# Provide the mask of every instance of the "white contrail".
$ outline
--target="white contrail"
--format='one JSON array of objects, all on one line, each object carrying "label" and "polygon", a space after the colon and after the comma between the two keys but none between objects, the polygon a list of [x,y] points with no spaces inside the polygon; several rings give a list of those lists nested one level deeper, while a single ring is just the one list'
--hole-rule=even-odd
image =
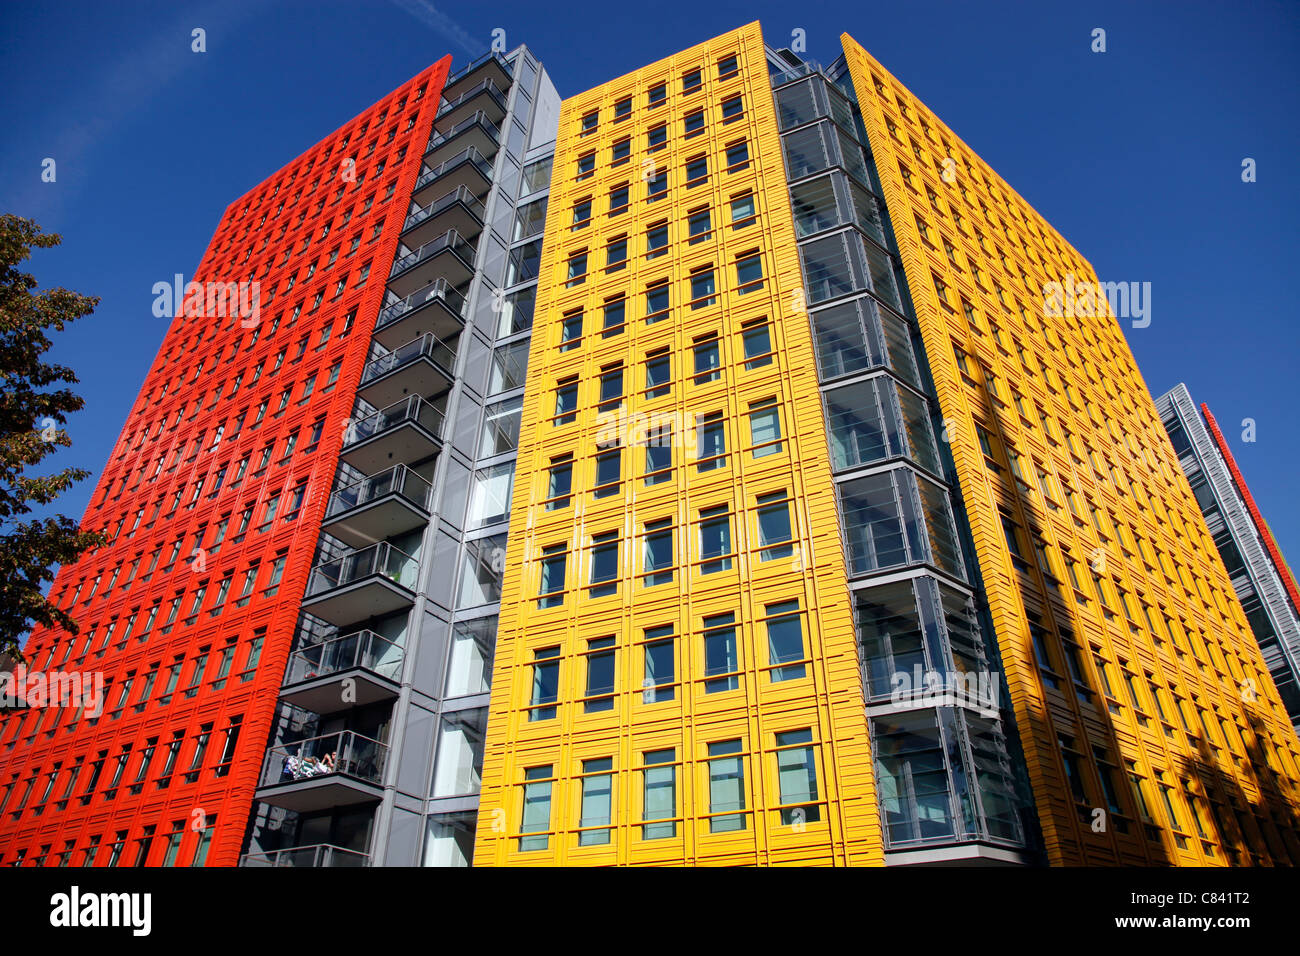
[{"label": "white contrail", "polygon": [[427,0],[392,0],[395,4],[438,32],[457,43],[470,54],[481,52],[485,45],[483,41],[477,40],[467,31]]}]

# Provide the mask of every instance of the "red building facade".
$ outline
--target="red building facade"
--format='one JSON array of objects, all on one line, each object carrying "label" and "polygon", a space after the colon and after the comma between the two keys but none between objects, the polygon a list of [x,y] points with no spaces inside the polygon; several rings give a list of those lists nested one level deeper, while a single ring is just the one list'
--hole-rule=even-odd
[{"label": "red building facade", "polygon": [[[105,531],[111,542],[59,571],[49,596],[79,623],[79,634],[37,627],[24,648],[29,675],[78,674],[103,683],[102,706],[34,706],[9,710],[0,723],[0,865],[235,865],[241,852],[258,775],[343,439],[398,240],[451,60],[444,57],[228,206],[192,281],[209,292],[196,316],[175,301],[175,316],[83,517],[83,528]],[[256,310],[231,308],[234,282]]]}]

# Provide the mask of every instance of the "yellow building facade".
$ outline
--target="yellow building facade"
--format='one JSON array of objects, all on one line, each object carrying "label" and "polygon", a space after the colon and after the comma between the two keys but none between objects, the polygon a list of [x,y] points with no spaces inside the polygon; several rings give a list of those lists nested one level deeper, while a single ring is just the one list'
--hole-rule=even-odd
[{"label": "yellow building facade", "polygon": [[800,301],[800,273],[761,33],[753,24],[564,101],[557,140],[526,389],[497,645],[475,862],[484,864],[870,864],[882,862],[867,729],[811,343]]},{"label": "yellow building facade", "polygon": [[[821,75],[846,97],[835,122],[858,127],[887,216],[890,250],[907,287],[896,307],[917,351],[919,408],[928,408],[941,452],[911,483],[950,488],[958,555],[946,570],[929,545],[913,570],[936,578],[931,595],[949,630],[961,630],[963,586],[1002,693],[1002,725],[1015,744],[988,758],[995,729],[935,717],[951,747],[966,747],[966,783],[927,784],[934,756],[889,722],[906,708],[866,687],[860,629],[876,586],[917,587],[901,570],[861,563],[861,530],[844,516],[850,488],[830,398],[819,304],[807,267],[807,209],[792,197],[788,116],[773,89],[780,64],[755,22],[564,101],[560,114],[522,415],[482,779],[474,865],[863,865],[924,861],[926,816],[952,815],[970,843],[997,843],[973,817],[1001,815],[1005,862],[1183,865],[1295,863],[1299,745],[1127,344],[1105,302],[1078,298],[1097,278],[1089,263],[853,39],[843,36],[844,58]],[[1019,807],[979,788],[991,759],[1019,782]]]},{"label": "yellow building facade", "polygon": [[1296,837],[1298,742],[1126,340],[1089,263],[961,140],[846,33],[842,43],[932,372],[1022,745],[1049,864],[1239,865],[1300,863]]}]

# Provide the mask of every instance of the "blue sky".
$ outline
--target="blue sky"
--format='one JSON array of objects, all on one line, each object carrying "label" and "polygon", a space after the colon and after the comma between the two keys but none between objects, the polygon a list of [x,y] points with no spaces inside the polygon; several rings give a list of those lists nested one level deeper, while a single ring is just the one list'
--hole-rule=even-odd
[{"label": "blue sky", "polygon": [[[1293,160],[1300,154],[1300,4],[923,2],[817,4],[660,2],[654,4],[393,2],[23,3],[0,3],[0,85],[10,106],[0,150],[0,210],[31,217],[65,237],[62,248],[37,254],[33,270],[41,282],[103,297],[97,312],[59,337],[53,357],[77,370],[87,407],[70,421],[72,445],[47,462],[97,470],[103,465],[167,327],[151,314],[153,283],[192,274],[226,205],[335,128],[444,54],[453,54],[453,69],[488,48],[494,28],[535,49],[566,96],[757,18],[775,46],[804,29],[810,56],[829,62],[847,30],[929,105],[1089,259],[1103,280],[1152,282],[1151,325],[1125,332],[1154,395],[1181,380],[1214,411],[1267,519],[1293,563],[1300,563],[1300,504],[1293,492],[1300,437],[1294,297],[1291,293],[1300,193]],[[88,480],[63,497],[60,510],[79,517],[94,487]],[[1107,30],[1107,53],[1090,52],[1090,33],[1097,26]],[[44,157],[58,161],[56,183],[39,181]],[[207,53],[190,52],[194,27],[207,30]],[[1240,181],[1244,157],[1256,159],[1258,182]],[[1244,418],[1256,421],[1256,442],[1241,441]]]}]

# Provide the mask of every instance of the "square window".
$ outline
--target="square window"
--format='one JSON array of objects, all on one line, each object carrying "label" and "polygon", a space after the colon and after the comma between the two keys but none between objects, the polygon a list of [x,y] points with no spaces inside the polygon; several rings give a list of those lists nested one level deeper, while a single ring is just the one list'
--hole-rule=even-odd
[{"label": "square window", "polygon": [[660,83],[650,88],[648,95],[648,103],[649,107],[653,108],[666,102],[667,91],[667,87],[666,83]]},{"label": "square window", "polygon": [[739,95],[724,101],[721,105],[722,115],[724,123],[731,123],[743,118],[744,113],[743,100]]},{"label": "square window", "polygon": [[705,128],[705,121],[704,110],[700,109],[687,114],[684,118],[684,132],[686,138],[691,138],[702,133]]},{"label": "square window", "polygon": [[684,74],[682,80],[684,94],[689,94],[701,88],[702,84],[702,71],[697,68]]}]

